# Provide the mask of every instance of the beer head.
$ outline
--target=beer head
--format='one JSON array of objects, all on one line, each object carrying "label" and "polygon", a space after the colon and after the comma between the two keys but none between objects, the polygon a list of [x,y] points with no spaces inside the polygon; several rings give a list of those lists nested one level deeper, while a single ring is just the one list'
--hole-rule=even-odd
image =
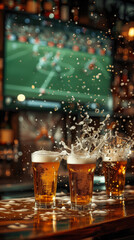
[{"label": "beer head", "polygon": [[130,146],[131,146],[127,141],[122,138],[116,137],[117,138],[113,138],[112,141],[108,141],[104,146],[104,148],[102,150],[103,161],[113,161],[111,162],[120,161],[126,161],[130,153]]},{"label": "beer head", "polygon": [[104,149],[103,156],[103,161],[111,161],[113,162],[118,161],[122,161],[127,159],[124,157],[124,152],[120,150],[119,152],[118,149],[114,148],[115,149],[109,149],[111,148],[107,149]]},{"label": "beer head", "polygon": [[60,161],[60,154],[59,152],[55,152],[43,150],[38,150],[40,151],[36,151],[31,154],[32,160],[32,162],[37,162],[35,163],[39,162],[37,163],[51,162]]},{"label": "beer head", "polygon": [[72,153],[67,156],[67,163],[70,164],[83,164],[96,163],[97,156],[95,155],[97,154],[90,154],[83,152],[85,153],[79,153],[81,154],[77,153],[78,154]]}]

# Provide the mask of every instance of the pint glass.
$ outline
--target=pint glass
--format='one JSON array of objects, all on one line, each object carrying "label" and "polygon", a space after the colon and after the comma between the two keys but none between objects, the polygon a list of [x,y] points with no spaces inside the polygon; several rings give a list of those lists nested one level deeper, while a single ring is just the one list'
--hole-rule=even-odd
[{"label": "pint glass", "polygon": [[80,155],[74,154],[70,154],[67,158],[67,165],[69,172],[69,181],[70,189],[71,205],[72,209],[76,209],[83,210],[90,208],[91,198],[92,200],[93,183],[94,171],[96,166],[95,161],[94,161],[85,155],[86,154]]},{"label": "pint glass", "polygon": [[119,160],[119,162],[117,158],[117,161],[109,161],[109,162],[104,160],[103,162],[103,166],[104,174],[105,178],[106,192],[108,196],[108,197],[113,198],[123,198],[125,182],[125,178],[126,172],[127,161],[125,160]]},{"label": "pint glass", "polygon": [[105,178],[106,194],[107,192],[108,197],[113,198],[123,198],[124,194],[125,180],[127,163],[127,159],[130,151],[130,146],[129,142],[125,139],[115,136],[117,137],[112,137],[109,141],[104,147],[103,152],[103,170]]},{"label": "pint glass", "polygon": [[60,163],[60,156],[58,152],[54,152],[42,150],[41,150],[33,153],[32,154],[32,160],[33,174],[34,184],[35,204],[35,208],[46,208],[53,207],[55,206],[55,202],[57,185],[57,181],[58,171]]}]

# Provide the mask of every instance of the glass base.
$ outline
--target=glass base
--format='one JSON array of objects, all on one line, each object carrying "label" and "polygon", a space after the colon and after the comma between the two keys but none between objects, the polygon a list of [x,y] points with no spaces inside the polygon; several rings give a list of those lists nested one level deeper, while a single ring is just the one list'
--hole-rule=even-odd
[{"label": "glass base", "polygon": [[74,210],[84,211],[87,210],[91,210],[91,204],[85,205],[78,205],[74,203],[71,203],[71,209]]},{"label": "glass base", "polygon": [[120,195],[112,195],[112,194],[111,192],[108,196],[108,198],[112,199],[116,199],[123,200],[124,198],[124,194]]},{"label": "glass base", "polygon": [[35,209],[48,209],[52,208],[50,209],[55,208],[55,203],[51,202],[53,203],[45,203],[35,202]]}]

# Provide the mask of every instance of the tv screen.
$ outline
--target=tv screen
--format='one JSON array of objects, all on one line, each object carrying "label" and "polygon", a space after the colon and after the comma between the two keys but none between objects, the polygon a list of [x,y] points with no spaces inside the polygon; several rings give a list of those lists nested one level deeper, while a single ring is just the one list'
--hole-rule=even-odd
[{"label": "tv screen", "polygon": [[5,27],[4,50],[4,103],[6,108],[15,108],[20,109],[28,107],[29,108],[49,108],[58,109],[62,108],[64,104],[72,103],[75,105],[81,104],[93,111],[98,105],[98,109],[107,111],[111,111],[112,107],[112,99],[110,90],[111,86],[111,67],[113,59],[112,54],[112,41],[103,31],[92,29],[69,22],[65,22],[44,18],[43,16],[31,14],[27,14],[22,12],[13,12],[7,11],[5,14]]}]

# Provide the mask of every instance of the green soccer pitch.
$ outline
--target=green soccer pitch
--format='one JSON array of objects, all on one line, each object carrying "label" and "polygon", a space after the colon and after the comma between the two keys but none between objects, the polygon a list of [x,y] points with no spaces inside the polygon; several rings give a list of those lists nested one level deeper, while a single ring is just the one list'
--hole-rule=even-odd
[{"label": "green soccer pitch", "polygon": [[[103,56],[99,55],[91,54],[85,52],[75,51],[65,48],[59,49],[55,47],[39,46],[38,55],[33,55],[33,45],[29,43],[25,43],[12,41],[7,40],[6,45],[5,59],[4,86],[4,91],[5,96],[17,97],[20,94],[24,94],[27,99],[36,99],[43,100],[43,99],[55,101],[69,101],[72,99],[75,101],[81,100],[81,102],[89,102],[95,99],[100,102],[106,101],[110,93],[111,77],[109,70],[109,65],[111,65],[111,58],[107,56]],[[44,66],[38,67],[39,63],[39,59],[44,56],[48,52],[52,54],[46,62]],[[59,68],[58,71],[52,64],[52,63],[57,51],[61,52],[60,53],[60,59],[58,64]],[[93,60],[91,59],[95,59],[95,66],[91,69],[84,69],[88,61]]]}]

